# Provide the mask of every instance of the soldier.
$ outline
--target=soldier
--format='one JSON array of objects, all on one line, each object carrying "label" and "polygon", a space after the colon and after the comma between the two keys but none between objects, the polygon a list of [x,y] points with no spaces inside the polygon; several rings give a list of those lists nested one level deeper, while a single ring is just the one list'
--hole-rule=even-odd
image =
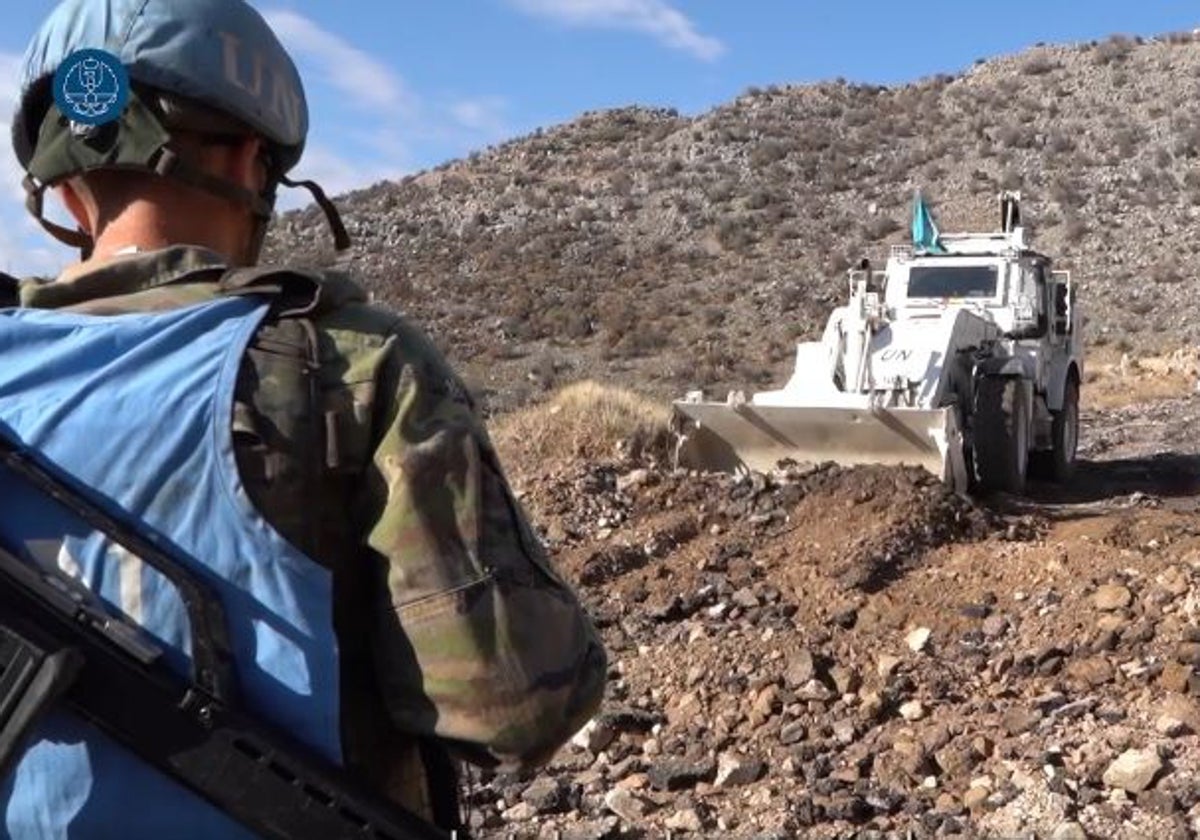
[{"label": "soldier", "polygon": [[[173,548],[216,589],[228,613],[238,680],[248,708],[446,829],[459,824],[452,756],[482,765],[530,767],[545,761],[599,706],[606,670],[604,650],[576,597],[551,568],[508,486],[475,407],[456,375],[423,335],[399,315],[369,304],[360,286],[340,273],[256,266],[277,188],[302,156],[308,113],[297,69],[265,21],[244,0],[66,0],[53,11],[27,51],[13,138],[34,213],[56,237],[82,248],[86,257],[52,282],[22,281],[18,306],[0,311],[0,423],[100,499]],[[48,715],[0,790],[5,830],[12,837],[237,837],[241,826],[63,709]],[[146,629],[180,670],[187,665],[185,616],[178,595],[150,567],[0,474],[0,543],[29,563],[56,563]],[[42,196],[54,191],[79,225],[75,232],[42,219]],[[113,79],[128,86],[123,106],[107,121],[84,118],[110,106]],[[346,237],[332,205],[311,185],[342,245]]]}]

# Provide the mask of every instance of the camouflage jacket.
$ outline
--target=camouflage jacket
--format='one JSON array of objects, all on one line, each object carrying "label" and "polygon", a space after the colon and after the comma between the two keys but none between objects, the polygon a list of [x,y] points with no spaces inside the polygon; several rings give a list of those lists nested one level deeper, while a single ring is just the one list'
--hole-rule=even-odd
[{"label": "camouflage jacket", "polygon": [[[572,591],[554,572],[507,485],[492,445],[465,388],[426,338],[398,315],[367,303],[362,290],[344,275],[301,273],[283,294],[282,316],[268,319],[242,360],[232,420],[240,474],[252,500],[272,525],[305,553],[335,571],[335,616],[343,657],[343,733],[349,762],[411,806],[428,813],[430,791],[412,781],[427,776],[430,752],[417,746],[433,738],[474,763],[528,766],[543,762],[595,711],[602,694],[607,665],[601,643]],[[177,247],[73,267],[55,282],[22,281],[19,305],[100,314],[163,310],[279,281],[279,272],[227,272],[216,255],[198,248]]]}]

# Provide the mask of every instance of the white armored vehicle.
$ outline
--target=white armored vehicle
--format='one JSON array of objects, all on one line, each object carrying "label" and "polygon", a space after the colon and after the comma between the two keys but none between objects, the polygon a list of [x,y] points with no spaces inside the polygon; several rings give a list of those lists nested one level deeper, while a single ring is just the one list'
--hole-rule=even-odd
[{"label": "white armored vehicle", "polygon": [[735,391],[723,402],[707,402],[699,391],[674,404],[679,438],[676,457],[683,467],[729,471],[774,469],[780,461],[901,464],[921,465],[958,490],[977,489],[1022,493],[1031,467],[1039,476],[1065,483],[1073,471],[1077,444],[1079,389],[1083,373],[1081,318],[1069,272],[1051,270],[1051,258],[1032,250],[1020,221],[1019,194],[1001,195],[1002,230],[986,234],[941,234],[922,246],[894,246],[883,273],[866,267],[850,271],[850,303],[833,311],[821,341],[798,344],[794,374],[781,390],[755,393],[750,399]]}]

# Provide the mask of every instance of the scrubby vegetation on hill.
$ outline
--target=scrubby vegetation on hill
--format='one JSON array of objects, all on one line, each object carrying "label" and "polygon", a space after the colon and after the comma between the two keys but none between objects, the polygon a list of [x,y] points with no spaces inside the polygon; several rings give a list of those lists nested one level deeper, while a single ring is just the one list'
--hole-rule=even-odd
[{"label": "scrubby vegetation on hill", "polygon": [[[377,294],[424,324],[494,408],[515,407],[563,382],[590,377],[627,384],[663,397],[700,385],[717,390],[783,381],[797,337],[813,337],[843,293],[843,270],[865,253],[882,260],[889,244],[906,240],[910,196],[918,186],[932,199],[943,230],[992,228],[999,189],[1021,188],[1036,243],[1083,282],[1091,343],[1123,349],[1166,350],[1200,338],[1191,300],[1200,253],[1196,224],[1200,203],[1200,42],[1184,34],[1143,41],[1120,36],[1080,46],[1040,46],[1018,55],[980,62],[960,75],[942,75],[895,87],[830,82],[749,90],[735,101],[696,117],[638,107],[594,113],[426,172],[344,196],[341,202],[357,244],[346,262]],[[332,262],[315,210],[283,216],[272,237],[272,253],[320,264]]]}]

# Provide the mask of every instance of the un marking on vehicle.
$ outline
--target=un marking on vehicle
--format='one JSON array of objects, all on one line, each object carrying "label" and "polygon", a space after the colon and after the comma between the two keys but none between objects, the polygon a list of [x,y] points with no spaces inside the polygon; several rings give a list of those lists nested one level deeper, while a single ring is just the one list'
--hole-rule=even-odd
[{"label": "un marking on vehicle", "polygon": [[885,362],[896,361],[907,361],[911,358],[913,351],[910,349],[890,349],[882,352],[881,356],[881,360]]}]

